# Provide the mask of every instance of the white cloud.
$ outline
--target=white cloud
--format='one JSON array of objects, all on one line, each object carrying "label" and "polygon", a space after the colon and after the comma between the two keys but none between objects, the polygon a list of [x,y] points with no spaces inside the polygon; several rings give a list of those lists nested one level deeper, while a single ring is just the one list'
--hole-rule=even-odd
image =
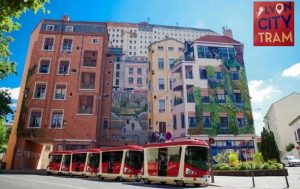
[{"label": "white cloud", "polygon": [[17,103],[12,103],[8,105],[13,109],[16,109],[17,105]]},{"label": "white cloud", "polygon": [[270,98],[270,97],[274,96],[275,93],[279,93],[280,91],[274,87],[275,86],[265,84],[262,80],[254,80],[249,82],[249,89],[252,103],[253,102],[262,102],[266,99]]},{"label": "white cloud", "polygon": [[7,91],[11,94],[11,98],[15,100],[17,100],[19,95],[20,89],[20,87],[14,88],[1,87],[0,90],[9,90]]},{"label": "white cloud", "polygon": [[257,112],[253,111],[253,117],[255,125],[255,130],[257,135],[261,135],[260,134],[264,125],[263,119],[264,115],[260,112]]},{"label": "white cloud", "polygon": [[281,76],[286,77],[295,77],[300,76],[300,63],[297,63],[295,64],[290,67],[286,69],[282,72]]}]

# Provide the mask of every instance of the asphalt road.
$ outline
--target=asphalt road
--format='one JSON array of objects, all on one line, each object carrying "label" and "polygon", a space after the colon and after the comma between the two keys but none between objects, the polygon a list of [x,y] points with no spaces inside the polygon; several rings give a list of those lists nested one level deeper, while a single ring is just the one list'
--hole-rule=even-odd
[{"label": "asphalt road", "polygon": [[[125,182],[107,181],[109,180],[102,181],[92,178],[86,178],[62,176],[31,175],[21,174],[0,174],[0,189],[131,189],[164,188],[198,188],[193,186],[180,187],[173,185],[159,185],[153,184],[147,185],[142,183],[132,182]],[[220,186],[211,186],[205,187],[209,189],[219,188],[251,188],[252,186],[251,177],[224,177],[217,176],[215,178],[216,182],[215,184]],[[286,187],[286,185],[284,177],[256,177],[256,189],[260,188],[275,189],[281,189]],[[290,188],[300,189],[300,167],[290,167],[289,170],[289,178]]]}]

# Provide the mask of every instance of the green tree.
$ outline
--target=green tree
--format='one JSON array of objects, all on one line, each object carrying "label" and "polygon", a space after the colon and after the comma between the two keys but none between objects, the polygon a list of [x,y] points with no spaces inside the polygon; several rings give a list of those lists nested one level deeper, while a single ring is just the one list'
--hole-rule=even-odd
[{"label": "green tree", "polygon": [[264,160],[269,160],[276,159],[278,162],[279,160],[279,150],[275,140],[274,135],[272,131],[267,131],[264,127],[263,130],[261,134],[261,152],[263,156]]},{"label": "green tree", "polygon": [[296,146],[292,143],[289,143],[285,148],[286,151],[288,152],[292,151],[295,147]]}]

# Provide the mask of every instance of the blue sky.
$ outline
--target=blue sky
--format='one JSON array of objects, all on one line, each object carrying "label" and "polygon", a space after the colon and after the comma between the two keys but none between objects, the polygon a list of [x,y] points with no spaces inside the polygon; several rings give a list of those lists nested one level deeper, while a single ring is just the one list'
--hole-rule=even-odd
[{"label": "blue sky", "polygon": [[[174,25],[193,27],[211,29],[221,34],[223,26],[227,26],[233,30],[233,34],[235,39],[240,41],[245,44],[244,53],[245,62],[251,97],[256,130],[257,134],[261,131],[263,126],[262,119],[271,104],[281,98],[293,92],[300,92],[299,86],[300,80],[300,48],[299,37],[300,31],[299,24],[295,23],[295,47],[253,47],[253,0],[232,0],[228,1],[220,0],[111,0],[107,1],[101,0],[52,0],[46,7],[51,14],[35,14],[30,11],[22,15],[19,21],[22,25],[21,30],[11,33],[15,40],[11,46],[12,55],[11,59],[17,61],[18,76],[10,76],[0,81],[0,88],[6,87],[12,89],[13,98],[17,98],[18,90],[21,80],[31,32],[32,32],[40,20],[45,18],[52,19],[59,19],[64,14],[69,15],[71,20],[84,21],[107,21],[130,22],[138,22],[145,21],[149,18],[151,24]],[[295,10],[300,10],[300,4],[295,1]],[[299,11],[295,11],[295,22],[299,17]]]}]

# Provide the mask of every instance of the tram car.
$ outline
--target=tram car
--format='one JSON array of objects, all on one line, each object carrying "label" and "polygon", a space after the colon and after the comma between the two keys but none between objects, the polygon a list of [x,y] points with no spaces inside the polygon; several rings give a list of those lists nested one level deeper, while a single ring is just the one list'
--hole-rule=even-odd
[{"label": "tram car", "polygon": [[72,151],[71,162],[70,173],[69,171],[70,176],[81,176],[85,177],[90,176],[96,176],[96,175],[98,171],[100,159],[100,149],[87,149],[85,150],[80,150]]},{"label": "tram car", "polygon": [[70,167],[71,151],[54,151],[49,154],[49,160],[50,158],[49,164],[47,167],[47,174],[65,174],[69,172]]},{"label": "tram car", "polygon": [[98,176],[99,179],[103,179],[106,178],[111,179],[115,179],[120,181],[127,180],[138,180],[138,174],[140,173],[143,166],[143,147],[139,146],[132,145],[128,145],[128,146],[101,148],[101,158]]},{"label": "tram car", "polygon": [[185,141],[180,141],[161,143],[152,143],[144,145],[144,169],[142,178],[144,183],[148,184],[154,182],[164,184],[175,184],[179,185],[192,184],[196,186],[207,186],[209,182],[210,178],[209,162],[208,159],[209,148],[207,143],[203,141],[195,140],[183,140]]}]

